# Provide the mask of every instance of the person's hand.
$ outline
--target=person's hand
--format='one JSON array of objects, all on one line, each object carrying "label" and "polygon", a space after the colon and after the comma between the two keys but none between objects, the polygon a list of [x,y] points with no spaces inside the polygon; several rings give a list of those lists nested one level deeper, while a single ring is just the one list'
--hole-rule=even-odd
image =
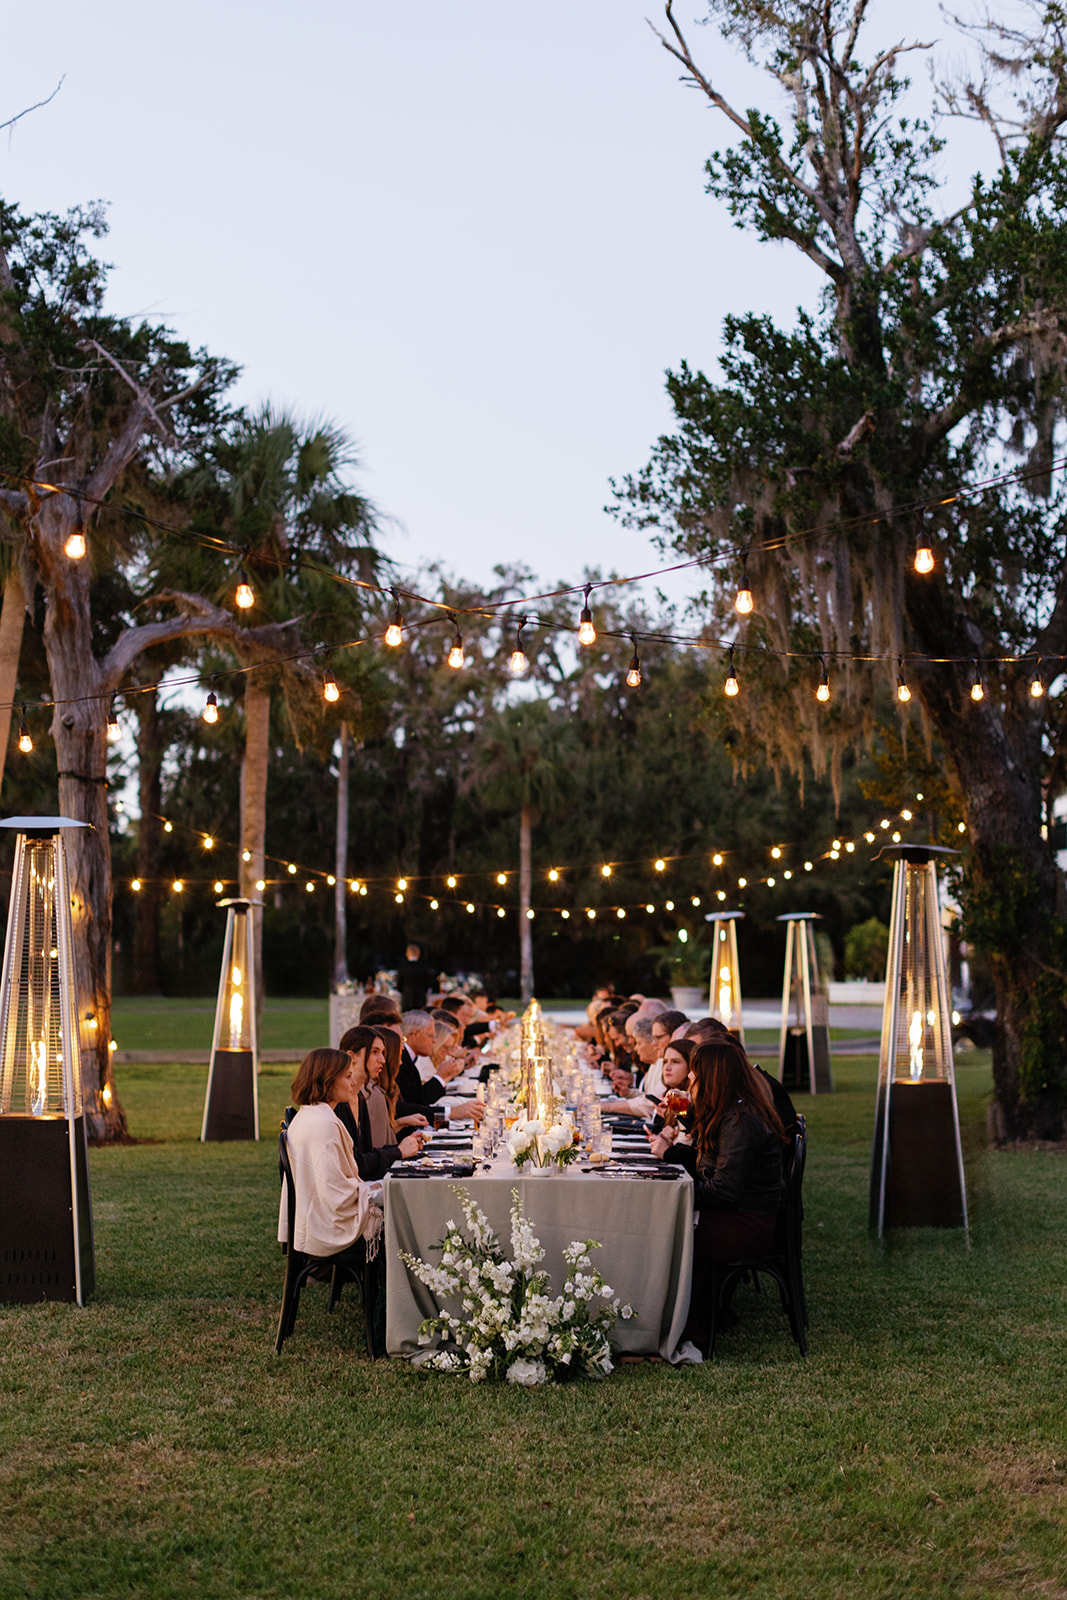
[{"label": "person's hand", "polygon": [[395,1126],[399,1128],[403,1127],[418,1128],[428,1126],[428,1119],[422,1114],[415,1113],[396,1119]]},{"label": "person's hand", "polygon": [[655,1135],[650,1135],[650,1147],[653,1155],[662,1159],[670,1149],[673,1140],[667,1137],[666,1129]]},{"label": "person's hand", "polygon": [[440,1065],[435,1069],[438,1077],[446,1084],[458,1075],[462,1069],[462,1063],[450,1057],[444,1059]]},{"label": "person's hand", "polygon": [[405,1160],[417,1158],[421,1153],[423,1148],[423,1139],[421,1133],[416,1132],[403,1139],[399,1145],[400,1157]]},{"label": "person's hand", "polygon": [[612,1069],[609,1075],[612,1083],[617,1093],[623,1094],[634,1086],[634,1076],[632,1072],[621,1069]]},{"label": "person's hand", "polygon": [[459,1105],[448,1108],[448,1116],[450,1121],[473,1120],[476,1126],[480,1123],[485,1113],[485,1105],[475,1100],[471,1100]]}]

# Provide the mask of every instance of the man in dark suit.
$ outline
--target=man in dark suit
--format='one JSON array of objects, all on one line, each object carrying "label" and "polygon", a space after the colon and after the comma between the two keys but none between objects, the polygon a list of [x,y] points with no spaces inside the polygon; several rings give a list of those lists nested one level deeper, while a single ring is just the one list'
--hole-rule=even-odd
[{"label": "man in dark suit", "polygon": [[402,1011],[411,1011],[425,1006],[430,989],[435,985],[436,976],[432,968],[422,960],[420,947],[413,943],[407,946],[404,960],[398,965],[397,980],[400,993]]}]

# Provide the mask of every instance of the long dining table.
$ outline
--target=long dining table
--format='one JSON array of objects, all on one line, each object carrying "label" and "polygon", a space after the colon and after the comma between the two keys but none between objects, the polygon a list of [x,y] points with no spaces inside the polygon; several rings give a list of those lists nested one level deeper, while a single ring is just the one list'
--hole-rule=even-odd
[{"label": "long dining table", "polygon": [[401,1252],[435,1263],[448,1219],[463,1220],[454,1185],[466,1188],[488,1218],[506,1254],[510,1256],[510,1212],[513,1190],[518,1190],[524,1212],[546,1252],[541,1267],[550,1274],[555,1294],[561,1291],[564,1274],[562,1250],[573,1241],[591,1239],[603,1246],[593,1253],[593,1263],[624,1304],[634,1307],[633,1319],[618,1321],[612,1336],[619,1353],[671,1357],[678,1346],[688,1311],[692,1262],[693,1222],[693,1185],[681,1169],[672,1182],[633,1173],[568,1170],[530,1177],[499,1160],[467,1177],[389,1175],[384,1186],[386,1283],[386,1345],[389,1356],[412,1359],[419,1351],[419,1324],[444,1309],[401,1260]]}]

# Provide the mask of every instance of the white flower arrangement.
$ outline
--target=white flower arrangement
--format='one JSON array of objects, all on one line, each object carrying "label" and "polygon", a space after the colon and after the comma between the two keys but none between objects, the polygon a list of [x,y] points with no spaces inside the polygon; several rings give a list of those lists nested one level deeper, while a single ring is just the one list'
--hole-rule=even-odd
[{"label": "white flower arrangement", "polygon": [[530,1387],[575,1376],[602,1377],[613,1371],[609,1333],[618,1318],[631,1319],[633,1308],[622,1304],[590,1262],[590,1251],[600,1247],[596,1240],[575,1241],[562,1252],[567,1273],[562,1295],[551,1296],[549,1275],[538,1268],[545,1252],[522,1212],[518,1191],[514,1189],[511,1211],[512,1260],[507,1260],[483,1212],[463,1187],[457,1186],[469,1238],[449,1219],[438,1266],[402,1253],[405,1264],[438,1297],[459,1301],[464,1317],[445,1312],[422,1322],[419,1343],[429,1345],[435,1334],[446,1334],[450,1347],[434,1351],[422,1364],[437,1371],[468,1371],[473,1382],[494,1378]]},{"label": "white flower arrangement", "polygon": [[577,1158],[580,1152],[574,1141],[574,1125],[567,1116],[547,1128],[540,1119],[521,1117],[513,1124],[507,1135],[507,1148],[513,1162],[520,1168],[527,1163],[535,1167],[565,1166]]}]

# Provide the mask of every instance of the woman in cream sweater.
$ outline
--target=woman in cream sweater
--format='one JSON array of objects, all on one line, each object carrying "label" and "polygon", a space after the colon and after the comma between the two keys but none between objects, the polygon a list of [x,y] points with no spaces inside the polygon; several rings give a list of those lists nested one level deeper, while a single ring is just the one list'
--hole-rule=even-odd
[{"label": "woman in cream sweater", "polygon": [[[370,1259],[375,1253],[382,1223],[380,1183],[367,1183],[359,1177],[352,1141],[333,1108],[345,1101],[357,1112],[359,1095],[365,1081],[364,1058],[325,1048],[309,1052],[292,1083],[292,1097],[299,1108],[288,1129],[288,1147],[296,1194],[293,1247],[310,1255],[327,1258],[366,1252]],[[283,1197],[278,1239],[287,1243],[286,1209]]]}]

